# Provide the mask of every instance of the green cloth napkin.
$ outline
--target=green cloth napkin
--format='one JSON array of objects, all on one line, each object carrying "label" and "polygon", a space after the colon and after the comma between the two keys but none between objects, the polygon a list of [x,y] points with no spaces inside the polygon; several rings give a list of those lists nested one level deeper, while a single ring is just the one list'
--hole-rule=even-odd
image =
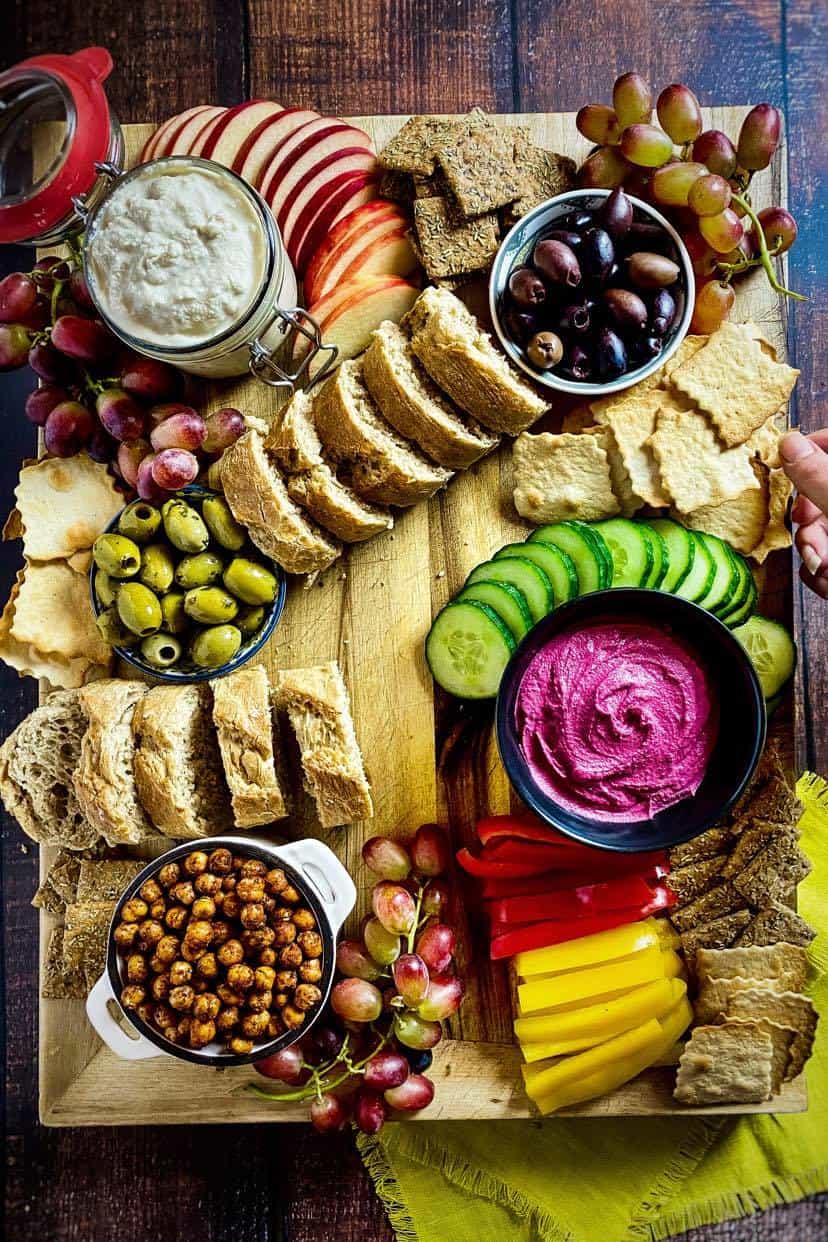
[{"label": "green cloth napkin", "polygon": [[583,1119],[388,1124],[376,1137],[359,1136],[359,1148],[400,1242],[587,1242],[662,1238],[694,1227],[744,1215],[828,1189],[828,783],[805,773],[796,788],[805,808],[800,824],[802,845],[814,868],[799,889],[799,911],[819,932],[810,950],[813,969],[809,990],[823,1017],[807,1072],[809,1108],[806,1114],[724,1117]]}]

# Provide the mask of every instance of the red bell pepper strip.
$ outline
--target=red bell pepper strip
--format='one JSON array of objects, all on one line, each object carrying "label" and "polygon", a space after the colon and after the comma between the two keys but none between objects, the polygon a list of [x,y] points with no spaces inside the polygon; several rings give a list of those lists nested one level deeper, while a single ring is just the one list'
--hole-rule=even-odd
[{"label": "red bell pepper strip", "polygon": [[484,879],[495,878],[503,880],[535,876],[549,868],[548,862],[541,863],[505,861],[482,857],[472,854],[466,847],[457,851],[457,862],[468,874]]},{"label": "red bell pepper strip", "polygon": [[[558,892],[565,889],[614,880],[634,872],[626,870],[626,857],[606,853],[603,867],[572,871],[559,869],[531,877],[512,879],[485,879],[480,893],[484,899],[508,898]],[[640,874],[641,879],[654,883],[663,878],[668,872],[668,867],[658,864],[643,868]]]},{"label": "red bell pepper strip", "polygon": [[506,815],[489,817],[478,822],[476,826],[477,835],[482,845],[486,845],[501,838],[513,838],[530,841],[535,841],[577,848],[583,848],[579,843],[526,814],[526,818]]},{"label": "red bell pepper strip", "polygon": [[576,922],[561,920],[529,924],[493,937],[490,948],[490,958],[496,960],[513,956],[520,952],[540,948],[593,934],[640,920],[642,916],[640,909],[633,908],[592,916]]},{"label": "red bell pepper strip", "polygon": [[524,841],[511,838],[501,838],[484,847],[482,851],[482,857],[505,862],[510,861],[520,862],[537,860],[545,863],[548,870],[556,867],[569,868],[580,865],[570,850],[557,844]]},{"label": "red bell pepper strip", "polygon": [[563,919],[579,920],[583,917],[647,905],[652,895],[648,884],[640,876],[630,876],[617,880],[587,885],[541,894],[500,898],[490,903],[490,916],[496,923],[527,923]]}]

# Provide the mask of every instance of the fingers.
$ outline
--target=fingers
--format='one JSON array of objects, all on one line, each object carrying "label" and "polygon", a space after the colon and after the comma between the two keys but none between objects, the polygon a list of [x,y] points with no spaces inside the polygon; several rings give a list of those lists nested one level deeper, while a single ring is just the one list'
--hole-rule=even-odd
[{"label": "fingers", "polygon": [[828,442],[828,431],[805,437],[799,431],[791,431],[780,441],[780,452],[784,469],[788,477],[799,492],[803,494],[824,513],[828,512],[828,454],[819,442],[825,437]]},{"label": "fingers", "polygon": [[828,577],[828,528],[824,519],[799,527],[794,540],[805,567],[811,575],[818,576],[823,573]]},{"label": "fingers", "polygon": [[793,524],[799,526],[808,524],[819,519],[822,513],[815,504],[809,500],[803,495],[798,495],[794,501],[791,511],[791,520]]},{"label": "fingers", "polygon": [[799,575],[802,582],[810,589],[823,599],[828,600],[828,577],[822,576],[816,577],[810,573],[803,564],[800,568]]}]

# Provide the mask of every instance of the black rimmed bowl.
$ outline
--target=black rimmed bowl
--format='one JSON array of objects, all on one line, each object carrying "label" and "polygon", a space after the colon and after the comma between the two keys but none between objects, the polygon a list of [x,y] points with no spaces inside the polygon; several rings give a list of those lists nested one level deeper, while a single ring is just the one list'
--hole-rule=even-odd
[{"label": "black rimmed bowl", "polygon": [[[761,756],[766,736],[766,709],[760,684],[747,653],[717,617],[692,603],[662,592],[629,587],[589,593],[562,605],[535,626],[516,649],[504,673],[496,702],[496,731],[500,755],[510,781],[523,801],[549,825],[582,843],[619,852],[634,852],[669,848],[689,840],[706,830],[726,814],[745,788]],[[655,625],[684,641],[706,668],[718,697],[719,714],[718,733],[702,782],[695,794],[644,820],[612,822],[589,817],[561,805],[535,780],[520,745],[515,714],[521,683],[532,660],[547,643],[561,633],[594,624],[616,622]]]}]

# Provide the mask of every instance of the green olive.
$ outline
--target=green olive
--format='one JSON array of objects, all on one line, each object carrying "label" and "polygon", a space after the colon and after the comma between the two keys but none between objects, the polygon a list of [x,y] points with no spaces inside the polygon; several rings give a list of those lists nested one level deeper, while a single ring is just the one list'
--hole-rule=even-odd
[{"label": "green olive", "polygon": [[143,543],[151,539],[161,525],[161,514],[159,510],[145,501],[139,499],[128,505],[122,512],[118,522],[118,531],[138,543]]},{"label": "green olive", "polygon": [[192,555],[183,557],[175,570],[175,580],[178,585],[188,590],[196,587],[209,585],[216,581],[221,575],[224,565],[222,560],[212,552],[205,551]]},{"label": "green olive", "polygon": [[189,627],[189,620],[184,609],[184,593],[170,590],[161,597],[160,604],[162,615],[162,627],[171,634],[179,634],[185,632]]},{"label": "green olive", "polygon": [[144,637],[157,631],[162,623],[162,612],[158,597],[146,586],[137,582],[129,582],[120,587],[117,594],[116,607],[121,620],[127,628],[140,637]]},{"label": "green olive", "polygon": [[147,663],[155,667],[164,668],[169,667],[174,664],[180,659],[182,652],[182,646],[178,639],[171,635],[158,633],[143,639],[140,645],[141,654]]},{"label": "green olive", "polygon": [[206,586],[193,589],[187,592],[184,598],[184,608],[187,615],[194,620],[207,625],[212,625],[233,620],[238,612],[238,602],[228,593],[217,587]]},{"label": "green olive", "polygon": [[188,553],[195,553],[205,550],[209,543],[209,535],[206,525],[197,511],[180,498],[175,497],[163,503],[162,514],[165,533],[172,544],[181,551]]},{"label": "green olive", "polygon": [[228,591],[248,605],[259,605],[272,603],[276,596],[278,582],[275,574],[261,564],[245,558],[234,558],[223,575],[223,582]]},{"label": "green olive", "polygon": [[109,608],[114,604],[116,591],[116,585],[105,571],[97,568],[94,578],[94,589],[95,595],[100,604],[105,608]]},{"label": "green olive", "polygon": [[96,625],[98,630],[105,642],[112,646],[123,647],[128,647],[134,644],[137,640],[136,636],[123,625],[116,607],[112,606],[99,614],[96,620]]},{"label": "green olive", "polygon": [[202,508],[202,516],[213,538],[223,547],[230,550],[237,551],[243,547],[246,539],[245,529],[237,523],[227,502],[223,496],[216,495],[205,499]]},{"label": "green olive", "polygon": [[140,568],[140,549],[136,543],[122,535],[114,533],[107,533],[98,537],[93,546],[93,558],[96,566],[112,577],[119,579],[130,578],[137,574]]},{"label": "green olive", "polygon": [[234,625],[225,624],[212,626],[201,631],[192,642],[191,654],[193,662],[200,667],[216,668],[226,663],[234,657],[241,646],[242,636],[240,630]]},{"label": "green olive", "polygon": [[246,640],[251,637],[261,629],[265,621],[266,611],[262,606],[242,608],[235,619],[235,623]]},{"label": "green olive", "polygon": [[175,564],[169,549],[165,544],[156,543],[143,548],[139,580],[156,593],[161,594],[167,591],[172,584],[175,572]]}]

